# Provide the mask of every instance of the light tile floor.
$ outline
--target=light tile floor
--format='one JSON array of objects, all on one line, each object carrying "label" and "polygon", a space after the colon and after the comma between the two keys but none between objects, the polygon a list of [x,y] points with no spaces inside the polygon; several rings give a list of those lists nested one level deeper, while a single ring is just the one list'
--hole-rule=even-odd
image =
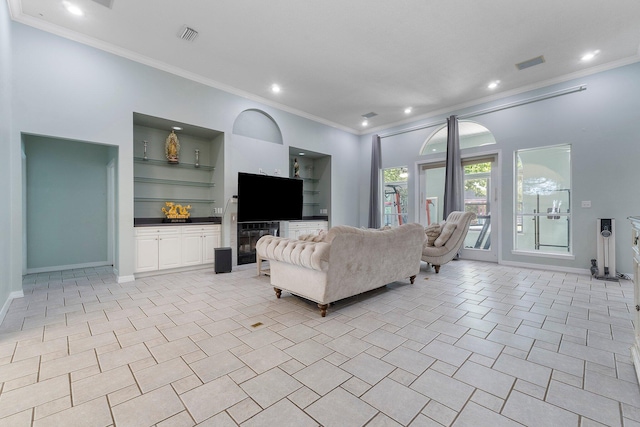
[{"label": "light tile floor", "polygon": [[640,393],[628,350],[633,336],[631,319],[632,287],[629,281],[603,282],[581,275],[499,266],[482,262],[456,261],[443,266],[438,276],[424,266],[414,285],[403,281],[335,304],[322,319],[315,305],[287,293],[277,300],[267,277],[256,277],[255,265],[236,267],[232,273],[215,275],[212,269],[154,276],[119,285],[105,267],[101,268],[29,275],[24,278],[24,298],[13,301],[0,329],[0,426],[210,426],[531,426],[640,426]]}]

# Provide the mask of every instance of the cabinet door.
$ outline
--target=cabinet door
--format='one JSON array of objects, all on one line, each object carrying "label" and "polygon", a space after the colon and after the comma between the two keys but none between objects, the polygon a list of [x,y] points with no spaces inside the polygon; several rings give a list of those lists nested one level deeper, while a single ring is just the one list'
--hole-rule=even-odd
[{"label": "cabinet door", "polygon": [[142,236],[137,236],[135,243],[135,272],[142,272],[158,270],[158,253],[159,243],[157,235],[144,235]]},{"label": "cabinet door", "polygon": [[160,234],[158,238],[158,268],[160,269],[175,268],[181,266],[181,242],[180,235],[164,235]]},{"label": "cabinet door", "polygon": [[202,264],[203,251],[202,253],[203,238],[201,231],[196,233],[183,233],[181,241],[181,247],[182,265],[185,266]]},{"label": "cabinet door", "polygon": [[202,262],[206,264],[210,263],[214,263],[215,255],[214,249],[220,246],[220,233],[205,233],[203,237],[203,258]]}]

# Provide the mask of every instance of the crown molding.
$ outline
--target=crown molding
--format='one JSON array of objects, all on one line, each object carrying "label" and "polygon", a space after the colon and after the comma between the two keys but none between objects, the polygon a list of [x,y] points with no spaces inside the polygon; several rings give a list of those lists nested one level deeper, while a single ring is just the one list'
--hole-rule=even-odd
[{"label": "crown molding", "polygon": [[359,136],[371,134],[393,128],[404,124],[417,122],[445,114],[449,114],[467,108],[517,95],[561,83],[595,74],[635,63],[640,61],[640,48],[637,56],[636,55],[585,69],[554,78],[521,87],[463,103],[435,110],[413,117],[405,119],[391,124],[379,126],[375,128],[359,131]]},{"label": "crown molding", "polygon": [[417,116],[409,117],[399,121],[368,129],[355,129],[257,95],[180,68],[105,42],[47,22],[23,13],[20,0],[7,0],[12,20],[95,48],[204,85],[262,104],[266,105],[297,116],[358,136],[373,134],[409,123],[413,123],[456,111],[561,83],[631,64],[640,61],[640,46],[636,55],[585,69],[554,78],[462,103],[430,111]]},{"label": "crown molding", "polygon": [[358,130],[331,121],[251,93],[180,68],[105,42],[36,18],[22,13],[21,9],[20,0],[8,0],[11,17],[15,21],[28,26],[101,50],[186,79],[262,104],[341,130],[345,132],[357,135]]}]

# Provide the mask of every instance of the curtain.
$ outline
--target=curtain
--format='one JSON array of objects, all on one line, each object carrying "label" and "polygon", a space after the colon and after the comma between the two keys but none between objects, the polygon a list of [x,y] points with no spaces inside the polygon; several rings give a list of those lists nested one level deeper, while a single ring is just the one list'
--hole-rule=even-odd
[{"label": "curtain", "polygon": [[380,195],[380,180],[381,158],[381,140],[378,134],[372,136],[371,174],[370,179],[370,198],[369,207],[368,228],[380,228],[381,224]]},{"label": "curtain", "polygon": [[454,211],[464,211],[464,203],[463,196],[464,192],[463,185],[463,177],[459,141],[458,120],[457,116],[453,115],[447,119],[448,128],[445,176],[445,183],[443,211],[445,221],[450,213]]}]

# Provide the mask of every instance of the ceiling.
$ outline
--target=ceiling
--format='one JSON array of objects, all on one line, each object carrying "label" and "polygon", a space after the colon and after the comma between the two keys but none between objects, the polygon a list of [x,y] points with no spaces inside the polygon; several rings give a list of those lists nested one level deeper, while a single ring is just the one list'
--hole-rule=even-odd
[{"label": "ceiling", "polygon": [[[448,1],[420,0],[391,1],[387,0],[277,0],[263,1],[241,0],[67,0],[84,10],[84,17],[70,15],[60,0],[7,0],[13,20],[94,46],[152,66],[352,132],[359,134],[527,90],[640,60],[640,0],[452,0]],[[519,71],[514,64],[544,55],[545,63]],[[185,24],[199,32],[198,38],[190,42],[177,37]],[[601,51],[591,62],[580,61],[583,54],[595,50]],[[377,113],[364,128],[362,116],[371,112]],[[491,90],[486,86],[493,80],[501,80],[496,89]],[[281,93],[271,93],[272,83],[281,85]],[[413,107],[411,114],[405,114],[404,108]]]}]

